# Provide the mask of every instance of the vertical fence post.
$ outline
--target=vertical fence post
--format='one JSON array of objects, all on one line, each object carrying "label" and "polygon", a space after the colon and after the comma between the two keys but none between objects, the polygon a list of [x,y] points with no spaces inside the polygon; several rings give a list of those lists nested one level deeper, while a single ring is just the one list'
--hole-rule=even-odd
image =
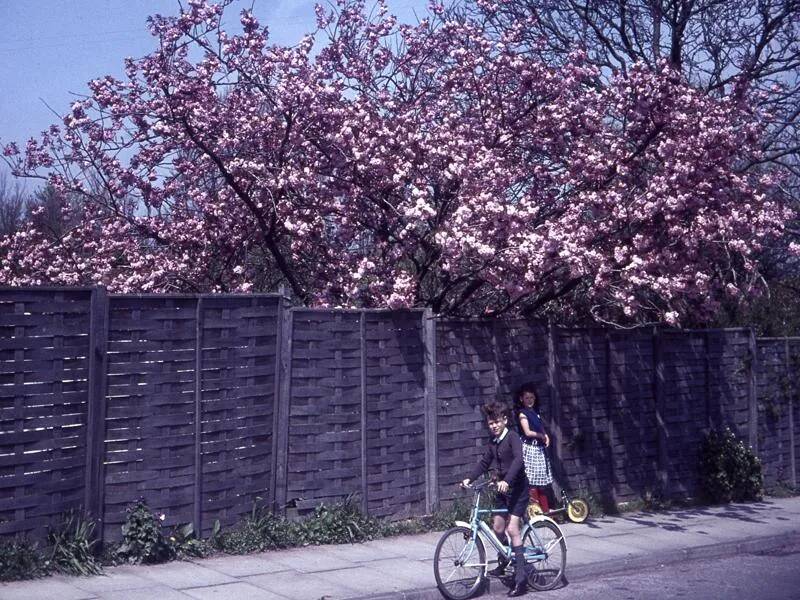
[{"label": "vertical fence post", "polygon": [[757,351],[755,334],[753,330],[749,328],[748,349],[748,380],[747,384],[748,402],[748,443],[756,455],[758,455],[758,419],[757,396],[756,380],[757,360]]},{"label": "vertical fence post", "polygon": [[668,449],[668,437],[664,419],[665,401],[665,370],[663,352],[663,335],[658,327],[653,328],[653,352],[654,374],[653,379],[656,427],[657,431],[657,451],[658,455],[657,472],[658,481],[662,492],[666,493],[668,489],[668,476],[667,467],[669,462]]},{"label": "vertical fence post", "polygon": [[490,323],[491,331],[492,363],[493,371],[494,399],[497,401],[502,401],[501,392],[500,367],[499,362],[499,348],[497,340],[497,320],[493,319]]},{"label": "vertical fence post", "polygon": [[613,366],[616,362],[616,353],[613,347],[613,343],[611,332],[607,329],[605,334],[606,358],[606,384],[605,388],[607,419],[608,428],[607,439],[609,462],[609,472],[611,499],[615,507],[617,503],[617,486],[616,467],[614,457],[614,441],[616,436],[614,420],[612,416],[615,406],[614,400],[621,395],[618,378],[613,377]]},{"label": "vertical fence post", "polygon": [[270,495],[273,500],[273,511],[280,513],[284,513],[287,496],[288,468],[289,422],[291,383],[291,366],[293,323],[293,310],[284,306],[284,302],[281,298],[281,307],[278,313],[277,357],[278,369],[276,375],[276,387],[277,393],[275,397],[273,429],[273,458],[272,479],[273,483]]},{"label": "vertical fence post", "polygon": [[553,467],[557,474],[558,484],[562,485],[565,480],[563,472],[563,446],[562,423],[562,407],[559,383],[558,349],[556,336],[557,331],[551,320],[547,322],[547,383],[550,395],[551,417],[552,429],[555,436],[555,442],[553,449],[555,454]]},{"label": "vertical fence post", "polygon": [[285,300],[283,296],[283,285],[279,289],[279,297],[277,301],[277,307],[275,325],[275,353],[273,399],[273,419],[271,436],[270,473],[270,479],[268,483],[268,499],[269,505],[274,512],[276,508],[276,485],[278,434],[278,409],[281,392],[282,344],[282,330],[283,316],[285,309]]},{"label": "vertical fence post", "polygon": [[797,488],[797,478],[796,457],[794,423],[794,400],[796,384],[792,383],[791,375],[789,343],[788,337],[784,337],[784,355],[785,379],[788,386],[792,386],[787,389],[788,399],[788,419],[789,441],[789,458],[790,484],[793,488]]},{"label": "vertical fence post", "polygon": [[195,413],[194,417],[195,429],[195,469],[193,518],[196,535],[201,538],[203,532],[202,525],[202,484],[203,480],[202,465],[202,362],[203,340],[203,295],[197,297],[195,320],[196,324],[195,369]]},{"label": "vertical fence post", "polygon": [[367,452],[367,401],[366,378],[366,314],[364,310],[360,310],[360,380],[361,402],[360,406],[361,448],[361,489],[362,511],[365,515],[368,514]]},{"label": "vertical fence post", "polygon": [[710,333],[707,329],[703,334],[704,364],[704,396],[706,420],[706,428],[710,430],[716,427],[716,419],[712,412],[711,383],[711,367],[710,350],[711,346],[710,339]]},{"label": "vertical fence post", "polygon": [[84,508],[97,522],[96,534],[101,545],[104,533],[104,471],[103,464],[106,410],[108,328],[108,296],[105,288],[99,286],[92,289],[90,300],[90,312],[87,421],[85,490]]},{"label": "vertical fence post", "polygon": [[436,323],[431,308],[426,308],[422,314],[422,325],[423,343],[425,351],[424,373],[425,385],[425,432],[426,466],[426,512],[430,514],[438,507],[439,497],[438,474],[438,419],[436,349]]}]

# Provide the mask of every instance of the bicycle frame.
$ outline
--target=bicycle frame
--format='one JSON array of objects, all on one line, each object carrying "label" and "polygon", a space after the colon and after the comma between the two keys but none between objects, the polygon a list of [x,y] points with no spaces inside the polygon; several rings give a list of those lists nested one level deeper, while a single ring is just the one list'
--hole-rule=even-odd
[{"label": "bicycle frame", "polygon": [[[480,509],[480,491],[485,485],[476,489],[474,506],[471,512],[470,522],[456,521],[455,524],[472,530],[472,540],[479,536],[500,554],[510,561],[513,557],[513,552],[510,547],[501,542],[491,527],[484,522],[481,517],[485,515],[501,515],[509,513],[507,509]],[[546,559],[549,547],[545,548],[535,529],[531,524],[540,521],[550,521],[556,523],[546,516],[540,515],[530,521],[526,520],[520,534],[523,539],[529,530],[535,541],[536,547],[525,547],[525,562],[533,562]],[[468,557],[474,548],[474,541],[465,548]],[[485,569],[488,565],[488,558],[486,563],[482,565]],[[560,538],[553,543],[560,542]]]}]

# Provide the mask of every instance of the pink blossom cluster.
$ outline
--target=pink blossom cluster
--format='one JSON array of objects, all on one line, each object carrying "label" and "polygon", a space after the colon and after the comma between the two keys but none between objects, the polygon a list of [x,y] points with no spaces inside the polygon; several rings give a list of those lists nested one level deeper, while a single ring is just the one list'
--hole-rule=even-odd
[{"label": "pink blossom cluster", "polygon": [[687,311],[713,311],[721,295],[752,296],[759,249],[780,233],[790,212],[778,202],[772,174],[742,167],[758,158],[761,129],[745,98],[715,100],[693,89],[665,65],[660,74],[639,67],[599,88],[594,68],[577,52],[565,66],[544,65],[520,44],[521,26],[499,37],[488,35],[479,21],[449,20],[437,5],[429,18],[415,25],[399,24],[383,5],[369,18],[362,1],[340,0],[334,12],[317,9],[319,30],[291,48],[269,43],[268,31],[249,10],[241,13],[242,34],[230,35],[219,26],[226,5],[194,0],[176,17],[152,17],[149,25],[160,49],[139,60],[126,60],[126,80],[104,77],[90,82],[91,96],[74,104],[61,122],[21,149],[10,143],[3,151],[18,175],[43,178],[62,193],[85,197],[77,225],[59,240],[33,229],[0,241],[0,283],[104,284],[114,292],[258,290],[271,274],[305,303],[324,306],[431,306],[438,313],[581,311],[603,320],[658,319],[677,324]]}]

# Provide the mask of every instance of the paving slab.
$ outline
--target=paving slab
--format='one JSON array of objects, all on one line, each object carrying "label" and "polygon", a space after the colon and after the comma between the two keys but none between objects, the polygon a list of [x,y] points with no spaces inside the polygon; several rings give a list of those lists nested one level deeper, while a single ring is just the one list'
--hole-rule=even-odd
[{"label": "paving slab", "polygon": [[[435,552],[436,545],[443,532],[438,532],[434,534],[426,534],[422,536],[400,536],[381,540],[383,544],[389,544],[393,552],[414,560],[432,560]],[[369,544],[376,544],[376,542],[369,542]]]},{"label": "paving slab", "polygon": [[237,582],[235,583],[223,584],[206,587],[189,589],[183,590],[183,593],[198,600],[286,600],[285,596],[278,595],[264,589],[245,582]]},{"label": "paving slab", "polygon": [[237,579],[213,569],[204,567],[194,563],[177,561],[168,563],[148,566],[142,570],[142,576],[167,587],[178,590],[186,588],[228,583],[233,583]]},{"label": "paving slab", "polygon": [[319,599],[324,595],[326,600],[341,600],[347,598],[352,598],[364,593],[365,588],[360,580],[354,576],[357,568],[329,572],[340,574],[343,580],[353,585],[349,585],[325,578],[329,573],[319,573],[302,575],[295,572],[283,572],[245,577],[242,581],[292,600],[308,600]]},{"label": "paving slab", "polygon": [[263,553],[254,555],[240,555],[232,556],[228,555],[211,558],[194,560],[193,562],[199,566],[216,571],[235,578],[252,575],[271,573],[290,570],[289,566],[279,561],[273,553]]},{"label": "paving slab", "polygon": [[88,600],[97,598],[96,594],[81,589],[73,585],[75,578],[64,578],[59,576],[43,579],[2,583],[0,585],[0,600]]},{"label": "paving slab", "polygon": [[412,587],[424,587],[430,584],[433,579],[433,561],[413,561],[405,560],[389,559],[387,560],[375,561],[363,564],[365,566],[380,572],[386,577],[390,579],[402,579],[414,584]]},{"label": "paving slab", "polygon": [[[342,596],[346,598],[359,598],[364,596],[364,590],[368,590],[373,594],[393,592],[400,592],[418,587],[414,581],[407,580],[398,576],[388,576],[384,573],[368,566],[361,566],[345,571],[335,571],[319,574],[320,583],[324,586],[320,589],[327,596],[329,592],[327,587],[330,583],[339,586],[352,586],[356,589],[348,595]],[[432,580],[432,576],[427,581],[428,586]]]},{"label": "paving slab", "polygon": [[156,585],[146,588],[141,588],[122,590],[116,590],[104,592],[99,598],[103,600],[190,600],[191,597],[177,590],[164,586]]},{"label": "paving slab", "polygon": [[124,566],[106,568],[103,575],[92,577],[78,577],[69,579],[70,584],[80,589],[100,594],[107,591],[131,589],[151,587],[155,584],[152,580],[140,575],[141,571],[139,567],[126,565]]},{"label": "paving slab", "polygon": [[332,545],[324,547],[329,554],[337,557],[357,564],[376,560],[380,560],[403,557],[403,555],[395,551],[393,547],[386,545],[370,545],[366,543],[360,543],[358,544]]},{"label": "paving slab", "polygon": [[355,566],[354,562],[343,559],[328,552],[325,547],[311,547],[309,548],[297,548],[280,552],[280,556],[279,561],[290,569],[302,573],[311,573],[341,569],[346,569]]}]

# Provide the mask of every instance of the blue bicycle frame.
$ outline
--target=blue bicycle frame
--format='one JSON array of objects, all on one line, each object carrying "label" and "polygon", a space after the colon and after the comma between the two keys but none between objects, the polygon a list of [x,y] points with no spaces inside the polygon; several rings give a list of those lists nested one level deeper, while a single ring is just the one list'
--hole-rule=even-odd
[{"label": "blue bicycle frame", "polygon": [[[498,554],[504,556],[509,562],[513,561],[513,553],[510,546],[506,545],[499,540],[492,528],[487,525],[481,518],[485,515],[493,515],[508,514],[508,509],[480,509],[480,490],[489,485],[485,483],[475,487],[475,503],[470,518],[470,522],[456,521],[456,525],[462,526],[472,530],[472,539],[464,548],[465,558],[471,556],[475,546],[475,540],[479,535],[491,545],[496,550]],[[521,537],[524,541],[528,533],[532,536],[535,546],[526,546],[524,550],[526,562],[534,562],[547,559],[547,552],[550,548],[545,548],[534,527],[530,523],[541,521],[553,521],[544,515],[539,515],[531,521],[525,519],[525,524],[521,532]],[[488,566],[488,558],[484,566]]]}]

